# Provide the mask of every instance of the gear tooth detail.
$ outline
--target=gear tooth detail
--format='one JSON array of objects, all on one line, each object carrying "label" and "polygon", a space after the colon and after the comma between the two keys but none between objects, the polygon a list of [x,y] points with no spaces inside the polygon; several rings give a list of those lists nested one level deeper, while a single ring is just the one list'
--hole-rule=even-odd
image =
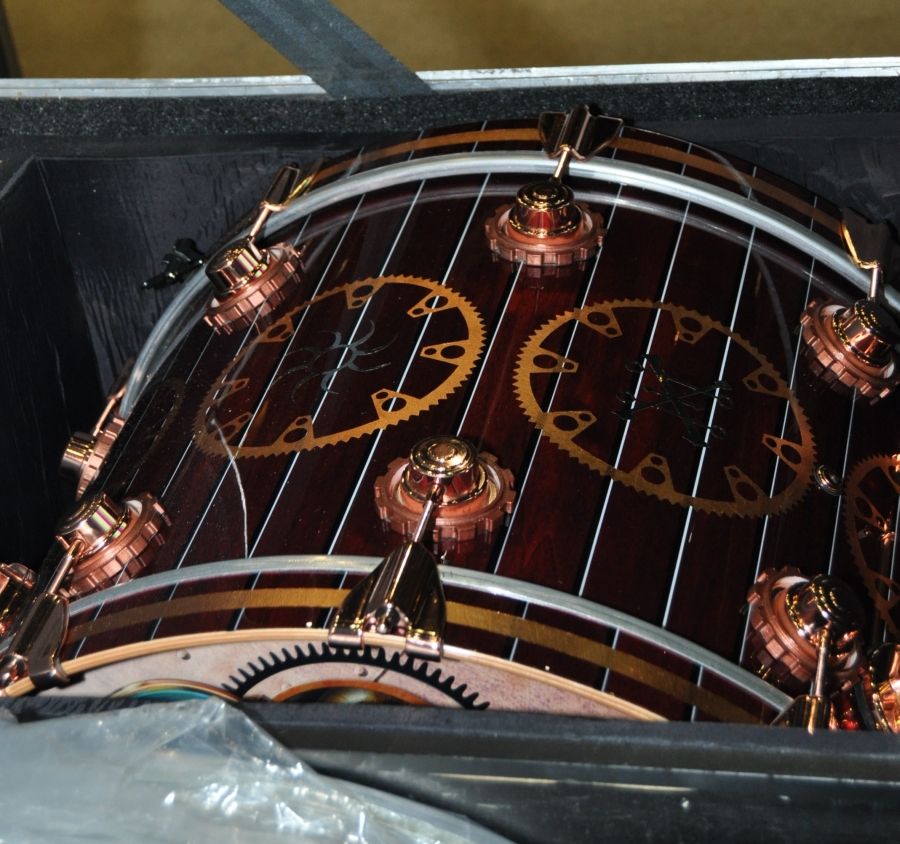
[{"label": "gear tooth detail", "polygon": [[[474,305],[465,297],[439,282],[427,279],[401,275],[372,278],[351,282],[323,293],[286,314],[240,352],[209,389],[194,418],[194,442],[206,453],[224,457],[251,458],[290,454],[349,441],[413,418],[447,398],[460,388],[472,373],[483,352],[485,337],[484,321]],[[319,437],[310,426],[305,436],[286,439],[284,435],[307,426],[307,421],[293,429],[290,424],[279,437],[269,444],[230,448],[228,441],[242,429],[246,420],[238,425],[239,415],[222,423],[219,429],[209,430],[207,416],[211,410],[217,410],[227,403],[229,395],[226,388],[231,382],[231,373],[237,371],[244,359],[252,354],[261,343],[286,342],[295,334],[293,319],[298,313],[329,297],[345,297],[349,307],[358,307],[360,300],[353,300],[353,290],[362,287],[375,288],[364,295],[373,296],[382,288],[391,285],[419,288],[425,293],[419,305],[411,309],[409,316],[414,319],[429,313],[455,309],[460,314],[467,329],[467,335],[454,344],[463,349],[463,354],[456,358],[433,357],[455,368],[436,388],[423,397],[404,396],[404,406],[383,412],[376,399],[376,418],[355,427]],[[448,302],[433,309],[427,303],[437,296]],[[222,428],[228,431],[227,437],[222,436]]]},{"label": "gear tooth detail", "polygon": [[[636,490],[676,505],[724,516],[757,517],[782,513],[796,506],[808,492],[815,459],[815,443],[806,414],[788,385],[764,355],[741,336],[710,317],[677,305],[646,300],[626,299],[608,301],[568,311],[548,321],[534,332],[524,344],[517,358],[514,387],[518,402],[528,417],[545,437],[580,463]],[[761,495],[738,478],[732,485],[733,500],[704,499],[677,490],[668,478],[664,483],[648,482],[643,463],[628,472],[608,463],[574,441],[576,435],[593,423],[590,412],[579,410],[545,413],[533,393],[531,379],[534,374],[575,372],[573,368],[543,368],[535,362],[539,356],[560,357],[542,346],[543,342],[566,323],[577,322],[613,341],[623,335],[614,311],[629,308],[645,308],[669,313],[685,342],[694,343],[710,331],[722,333],[760,363],[759,369],[774,386],[754,380],[744,386],[748,389],[784,399],[788,402],[800,432],[800,443],[791,443],[800,455],[800,461],[788,467],[797,475],[775,496]],[[572,424],[561,430],[553,421],[560,415],[569,416]],[[684,320],[689,320],[690,331],[681,332]],[[601,314],[604,319],[591,321],[593,314]]]},{"label": "gear tooth detail", "polygon": [[486,709],[489,703],[474,704],[479,695],[476,691],[465,695],[467,683],[454,687],[455,679],[453,675],[445,676],[441,667],[431,668],[431,662],[418,659],[398,650],[393,650],[389,656],[385,648],[368,646],[360,649],[353,648],[333,647],[323,642],[318,647],[312,642],[305,647],[295,645],[293,654],[283,648],[281,652],[283,659],[270,651],[271,663],[260,657],[235,671],[243,680],[233,675],[229,676],[230,686],[223,685],[223,689],[242,698],[256,685],[269,677],[291,668],[312,665],[332,663],[361,665],[369,668],[393,671],[415,679],[440,691],[464,709]]},{"label": "gear tooth detail", "polygon": [[[873,560],[874,567],[870,569],[863,547],[860,535],[861,529],[885,534],[894,527],[890,524],[882,527],[872,522],[878,518],[878,514],[861,511],[860,505],[871,508],[874,504],[862,492],[861,487],[866,478],[873,473],[881,473],[900,494],[900,455],[888,455],[882,454],[871,456],[858,461],[849,472],[845,484],[844,505],[844,523],[846,539],[850,547],[855,566],[864,583],[869,597],[878,616],[895,639],[900,639],[900,628],[892,613],[900,597],[900,585],[881,574],[875,568],[881,564],[881,559]],[[885,591],[892,595],[891,599],[885,598]],[[890,515],[885,512],[882,517]]]},{"label": "gear tooth detail", "polygon": [[222,683],[221,686],[224,690],[229,692],[233,694],[238,694],[238,689],[242,685],[242,681],[238,680],[235,676],[229,674],[229,678],[230,683]]}]

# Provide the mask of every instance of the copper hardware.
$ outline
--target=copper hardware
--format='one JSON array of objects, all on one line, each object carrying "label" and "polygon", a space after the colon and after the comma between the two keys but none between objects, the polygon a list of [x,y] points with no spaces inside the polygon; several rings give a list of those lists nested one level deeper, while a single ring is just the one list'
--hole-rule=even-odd
[{"label": "copper hardware", "polygon": [[858,572],[864,583],[875,610],[891,636],[896,639],[900,634],[900,629],[896,617],[896,607],[900,599],[900,584],[890,576],[896,538],[894,529],[897,501],[900,494],[900,473],[896,455],[875,455],[862,459],[848,474],[844,504],[844,521],[845,533]]},{"label": "copper hardware", "polygon": [[830,729],[834,718],[833,702],[826,696],[822,694],[805,694],[798,697],[772,721],[772,726],[779,726],[803,728],[812,733],[817,729]]},{"label": "copper hardware", "polygon": [[820,463],[816,463],[813,468],[813,478],[819,488],[830,495],[837,496],[842,495],[844,488],[844,481],[840,474],[834,470]]},{"label": "copper hardware", "polygon": [[855,698],[863,723],[870,729],[895,733],[900,733],[900,645],[893,643],[885,643],[873,649],[870,653],[859,684],[854,688]]},{"label": "copper hardware", "polygon": [[[851,258],[858,267],[872,271],[868,297],[857,301],[849,308],[832,301],[811,302],[801,316],[802,335],[806,345],[805,353],[812,371],[838,392],[850,395],[856,390],[873,404],[890,394],[900,382],[900,361],[894,348],[900,340],[900,329],[893,317],[879,302],[884,276],[884,264],[888,244],[883,236],[874,237],[872,228],[858,215],[845,210],[840,232]],[[851,233],[852,227],[860,238],[858,248]]]},{"label": "copper hardware", "polygon": [[893,319],[879,303],[861,299],[848,309],[831,301],[819,302],[813,299],[801,316],[802,336],[806,345],[804,352],[812,371],[839,393],[852,394],[855,389],[873,404],[890,394],[900,382],[900,370],[893,347],[900,335]]},{"label": "copper hardware", "polygon": [[[497,212],[486,224],[486,232],[491,250],[504,260],[532,265],[565,265],[586,260],[602,244],[604,233],[602,216],[590,211],[585,204],[572,202],[567,212],[568,219],[577,219],[578,223],[571,233],[559,235],[536,233],[524,233],[515,229],[510,221],[510,216],[514,206],[506,205],[499,208]],[[530,203],[530,194],[552,183],[532,183],[522,188],[517,196],[516,209]],[[544,214],[548,226],[562,225],[563,214],[554,212]],[[539,215],[526,211],[522,216],[532,220]]]},{"label": "copper hardware", "polygon": [[315,170],[305,173],[294,163],[280,168],[260,205],[257,215],[248,235],[225,247],[211,259],[206,270],[216,293],[208,307],[204,319],[216,332],[228,334],[251,323],[255,317],[267,315],[286,299],[288,283],[295,280],[300,266],[300,257],[293,245],[286,243],[262,248],[255,242],[268,216],[279,211],[309,187]]},{"label": "copper hardware", "polygon": [[246,238],[228,247],[213,258],[206,269],[217,294],[211,301],[203,319],[218,332],[229,334],[241,327],[249,325],[257,314],[263,315],[272,311],[287,298],[286,284],[293,279],[300,265],[299,255],[290,243],[263,249],[257,248],[250,238]]},{"label": "copper hardware", "polygon": [[826,669],[833,681],[842,688],[848,686],[857,678],[861,661],[858,637],[866,615],[856,594],[841,581],[828,575],[819,575],[809,580],[797,568],[766,569],[749,591],[750,621],[748,640],[750,667],[769,681],[790,693],[802,694],[816,675],[823,638],[827,639],[828,649]]},{"label": "copper hardware", "polygon": [[32,570],[20,564],[0,564],[0,639],[5,638],[9,632],[18,615],[25,605],[33,588],[36,576]]},{"label": "copper hardware", "polygon": [[66,596],[72,598],[89,594],[105,586],[130,580],[147,566],[164,540],[162,528],[170,523],[161,506],[154,496],[144,493],[126,500],[122,507],[102,493],[86,499],[58,525],[58,538],[64,548],[69,549],[77,542],[84,548],[72,565],[71,579],[63,592]]},{"label": "copper hardware", "polygon": [[559,159],[555,172],[548,180],[529,183],[518,191],[515,204],[501,207],[486,224],[486,233],[491,250],[505,260],[523,262],[529,265],[565,265],[585,260],[601,245],[604,234],[603,218],[575,199],[573,191],[562,183],[571,156],[581,161],[592,157],[617,136],[623,122],[619,119],[602,116],[589,106],[581,105],[567,113],[544,112],[539,119],[539,131],[542,143],[549,157]]},{"label": "copper hardware", "polygon": [[43,689],[68,682],[69,678],[60,664],[60,653],[68,631],[69,611],[68,599],[62,592],[62,585],[75,562],[84,550],[84,542],[76,538],[65,551],[47,586],[29,600],[27,607],[19,615],[13,625],[9,642],[0,665],[0,697],[16,681],[29,677],[36,688]]},{"label": "copper hardware", "polygon": [[431,536],[434,541],[463,541],[471,539],[480,533],[490,533],[496,530],[511,511],[515,498],[512,473],[499,466],[496,457],[486,453],[478,454],[470,443],[455,437],[437,435],[415,444],[408,459],[400,458],[391,463],[386,474],[375,481],[375,501],[380,517],[388,522],[394,531],[410,536],[420,522],[429,490],[436,481],[444,485],[443,499],[436,509]]},{"label": "copper hardware", "polygon": [[443,634],[446,623],[446,605],[436,557],[420,543],[434,512],[448,494],[466,499],[477,485],[478,459],[474,449],[465,442],[449,436],[420,442],[413,450],[411,461],[416,464],[410,473],[410,481],[419,496],[424,477],[428,479],[427,490],[422,494],[419,516],[411,532],[411,539],[389,554],[377,568],[353,589],[340,605],[329,630],[328,643],[334,646],[359,648],[363,646],[366,633],[401,636],[405,639],[404,650],[411,655],[426,659],[440,659],[442,655]]},{"label": "copper hardware", "polygon": [[116,413],[118,406],[125,391],[128,378],[134,361],[130,359],[124,366],[117,377],[107,397],[107,401],[95,425],[90,433],[76,432],[71,436],[64,450],[60,464],[60,474],[76,482],[76,499],[80,499],[89,485],[98,474],[112,447],[125,424],[125,420]]}]

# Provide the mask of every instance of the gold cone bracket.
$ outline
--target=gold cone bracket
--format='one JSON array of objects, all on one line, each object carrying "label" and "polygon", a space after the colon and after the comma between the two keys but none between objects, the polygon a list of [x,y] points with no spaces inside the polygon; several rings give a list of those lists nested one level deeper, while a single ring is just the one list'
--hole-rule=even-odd
[{"label": "gold cone bracket", "polygon": [[364,646],[366,633],[403,637],[406,653],[425,659],[439,659],[442,654],[442,642],[446,619],[446,605],[436,559],[420,542],[410,540],[396,549],[344,599],[330,628],[328,642],[331,646],[358,648]]},{"label": "gold cone bracket", "polygon": [[9,687],[14,683],[27,677],[31,679],[36,688],[43,689],[68,682],[69,678],[61,665],[61,651],[67,635],[69,619],[69,603],[61,588],[78,556],[82,554],[85,546],[81,539],[76,539],[64,553],[49,581],[39,592],[28,597],[27,604],[14,621],[0,665],[0,696],[5,696]]},{"label": "gold cone bracket", "polygon": [[[538,123],[538,131],[545,151],[551,159],[561,159],[562,165],[570,155],[578,160],[585,160],[595,155],[618,135],[624,122],[620,119],[604,116],[594,107],[580,104],[567,113],[559,112],[545,112],[541,114]],[[561,175],[558,167],[557,176]]]}]

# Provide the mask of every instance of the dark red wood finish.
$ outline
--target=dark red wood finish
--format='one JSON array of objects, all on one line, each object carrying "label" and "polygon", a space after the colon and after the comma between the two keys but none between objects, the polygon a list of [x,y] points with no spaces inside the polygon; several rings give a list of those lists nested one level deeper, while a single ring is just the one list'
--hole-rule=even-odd
[{"label": "dark red wood finish", "polygon": [[[798,346],[798,316],[822,284],[851,300],[859,294],[848,283],[789,246],[734,219],[647,191],[575,180],[575,189],[619,197],[617,203],[596,208],[609,228],[600,254],[582,264],[540,271],[500,261],[488,250],[483,224],[529,177],[501,175],[457,177],[403,185],[336,206],[291,229],[306,256],[302,279],[271,318],[227,337],[198,323],[139,403],[97,485],[120,495],[145,491],[159,495],[174,525],[149,573],[226,559],[292,553],[382,556],[401,540],[380,524],[373,503],[373,481],[417,440],[429,434],[459,433],[497,457],[515,476],[518,498],[509,525],[490,536],[448,548],[450,564],[528,581],[589,599],[658,625],[737,662],[743,653],[745,592],[763,567],[792,564],[811,574],[830,569],[858,585],[839,521],[840,501],[811,486],[793,509],[765,517],[728,516],[680,506],[612,481],[539,434],[513,388],[520,354],[532,334],[552,319],[579,307],[615,300],[663,301],[688,308],[729,327],[775,366],[809,417],[818,461],[843,472],[867,454],[898,451],[897,396],[874,407],[840,397],[811,375]],[[467,298],[483,319],[486,340],[473,372],[453,394],[407,421],[361,437],[288,455],[236,459],[237,471],[222,455],[201,450],[191,440],[209,387],[274,320],[340,285],[382,275],[431,279]],[[693,345],[677,340],[669,313],[646,307],[617,311],[625,335],[614,343],[572,322],[560,328],[543,346],[579,361],[578,374],[535,376],[533,393],[544,412],[590,406],[598,420],[576,440],[591,454],[630,469],[652,451],[666,454],[676,485],[712,499],[730,498],[723,467],[736,464],[766,490],[780,491],[792,480],[791,470],[759,443],[765,433],[795,441],[799,435],[785,401],[734,390],[734,407],[715,410],[726,436],[702,450],[685,441],[681,419],[647,410],[626,423],[615,414],[622,385],[639,386],[625,366],[648,353],[660,355],[669,371],[699,386],[721,378],[734,386],[758,364],[743,348],[714,331]],[[367,311],[348,310],[341,295],[312,306],[292,342],[308,346],[374,328],[369,347],[391,342],[373,373],[341,369],[324,393],[317,377],[290,399],[290,348],[254,350],[232,376],[251,379],[243,402],[251,412],[267,409],[246,444],[269,441],[296,416],[318,412],[317,428],[338,430],[371,411],[371,392],[380,384],[417,396],[429,391],[436,376],[416,355],[420,346],[454,339],[460,325],[436,318],[420,333],[399,329],[410,301],[392,292]],[[659,135],[629,129],[604,155],[683,174],[753,198],[834,241],[834,211],[806,191],[746,165]],[[522,662],[539,667],[560,663],[560,673],[641,703],[649,692],[623,677],[547,654],[536,646],[489,638],[475,644],[469,629],[450,638],[507,657],[515,647]],[[323,622],[321,611],[253,610],[187,622],[170,620],[91,642],[91,647],[190,630]],[[651,654],[647,644],[620,635],[610,646],[655,663],[693,683],[722,686],[676,655]],[[673,718],[695,718],[693,708],[675,700],[654,708]],[[412,152],[414,157],[472,149],[471,142]],[[535,148],[534,140],[488,141],[488,148]],[[263,587],[277,576],[265,575],[226,589]],[[518,606],[504,610],[536,619],[550,611]],[[362,164],[369,167],[410,157],[407,152]],[[581,634],[605,641],[610,631],[594,629]],[[183,585],[168,597],[191,595]]]}]

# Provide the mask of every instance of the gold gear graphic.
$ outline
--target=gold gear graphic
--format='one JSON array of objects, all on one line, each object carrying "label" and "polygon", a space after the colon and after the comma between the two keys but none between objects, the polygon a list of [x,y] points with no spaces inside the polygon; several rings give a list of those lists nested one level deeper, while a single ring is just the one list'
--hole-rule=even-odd
[{"label": "gold gear graphic", "polygon": [[[272,324],[230,363],[209,390],[196,416],[194,438],[198,446],[208,453],[236,457],[260,457],[289,454],[344,442],[408,420],[441,401],[460,387],[473,370],[484,344],[484,327],[478,311],[466,298],[436,281],[406,276],[383,276],[349,283],[325,292],[294,309]],[[256,415],[246,411],[226,420],[216,420],[216,427],[210,429],[207,418],[250,384],[250,378],[231,376],[241,371],[241,363],[263,343],[287,344],[295,333],[293,319],[298,313],[330,297],[345,297],[347,310],[360,309],[382,289],[393,285],[422,288],[422,296],[406,313],[411,319],[420,320],[442,312],[454,310],[461,315],[467,330],[467,337],[423,346],[417,350],[420,357],[454,367],[439,385],[422,397],[398,392],[385,386],[371,394],[375,418],[347,429],[321,436],[315,434],[311,417],[307,415],[295,417],[271,443],[263,445],[238,445],[239,436]]]},{"label": "gold gear graphic", "polygon": [[[777,514],[795,505],[806,493],[814,464],[814,441],[807,417],[787,383],[761,353],[745,339],[710,317],[677,305],[646,300],[613,300],[569,311],[547,322],[528,339],[519,355],[515,377],[515,388],[520,403],[527,416],[552,442],[586,465],[641,492],[681,506],[721,515],[751,517]],[[775,454],[796,476],[782,491],[771,497],[737,465],[724,467],[725,476],[734,500],[720,500],[697,497],[675,488],[666,456],[650,452],[636,465],[628,471],[616,467],[577,444],[574,440],[595,422],[597,417],[588,410],[578,409],[544,412],[532,391],[531,376],[560,373],[560,377],[579,371],[579,362],[544,348],[541,344],[564,324],[574,321],[612,341],[624,335],[615,311],[628,308],[646,308],[668,313],[673,320],[679,342],[694,344],[710,331],[720,332],[742,348],[760,363],[741,380],[747,390],[788,400],[800,432],[800,443],[765,433],[760,443]]]},{"label": "gold gear graphic", "polygon": [[[900,628],[890,613],[900,600],[900,584],[890,578],[895,538],[894,523],[900,490],[900,455],[876,455],[864,459],[855,465],[847,479],[844,509],[844,523],[855,564],[879,615],[894,638],[900,638]],[[886,511],[885,502],[894,507],[894,513],[883,514],[882,510]],[[870,562],[883,571],[870,567]],[[880,508],[873,498],[882,504]],[[869,547],[864,549],[863,542]]]}]

